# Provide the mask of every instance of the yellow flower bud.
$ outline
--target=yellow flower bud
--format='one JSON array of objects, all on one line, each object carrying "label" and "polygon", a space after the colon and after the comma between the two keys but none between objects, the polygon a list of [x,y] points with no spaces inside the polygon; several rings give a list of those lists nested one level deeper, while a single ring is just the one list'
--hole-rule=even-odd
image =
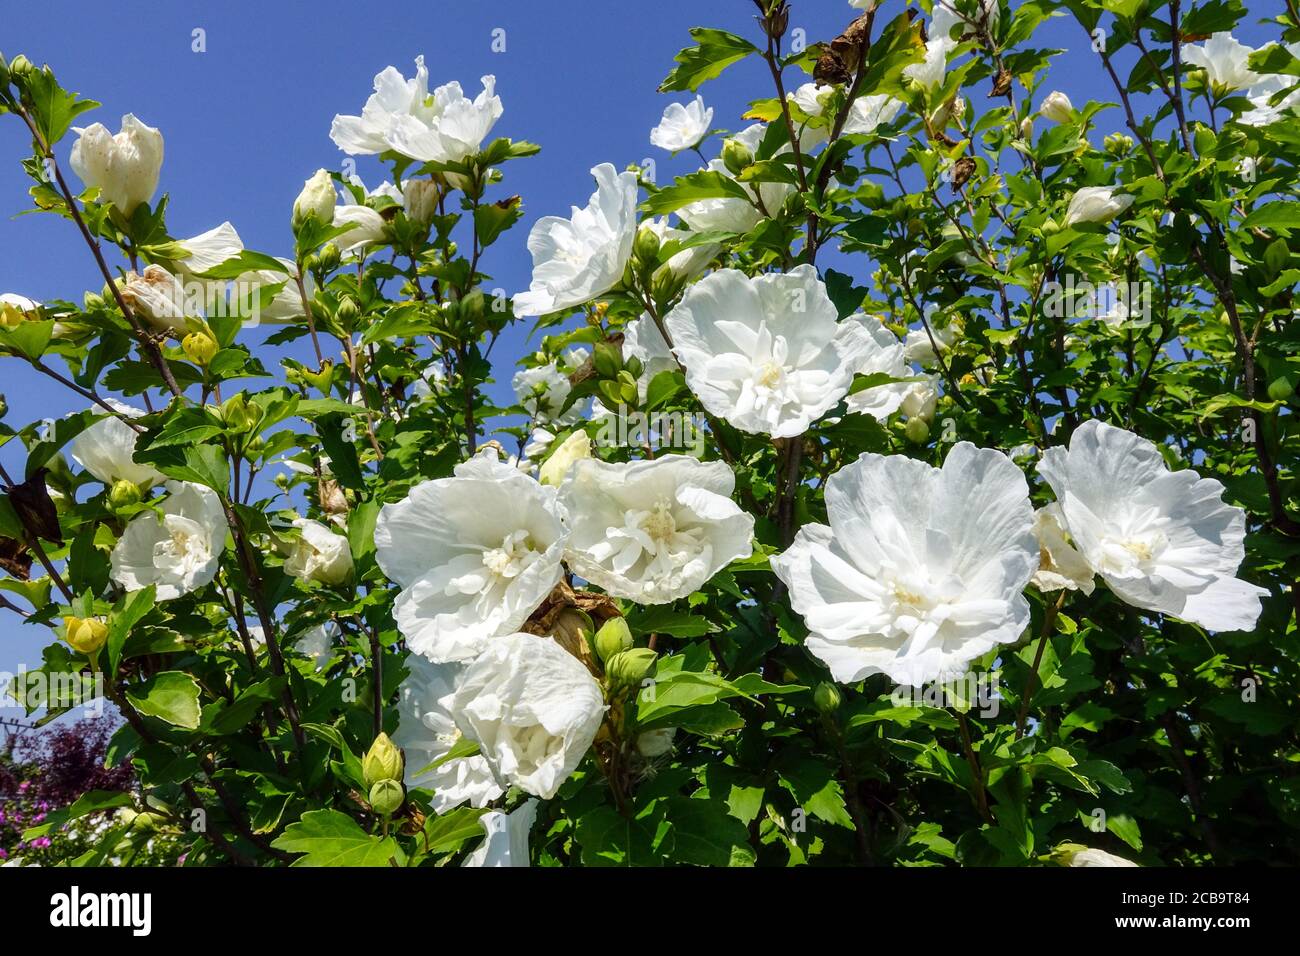
[{"label": "yellow flower bud", "polygon": [[201,331],[188,334],[182,341],[182,348],[186,355],[196,364],[202,367],[206,367],[218,350],[220,345],[209,335]]},{"label": "yellow flower bud", "polygon": [[65,633],[64,638],[71,647],[79,652],[90,656],[98,653],[108,638],[108,627],[103,620],[96,618],[87,618],[83,619],[72,616],[64,616]]},{"label": "yellow flower bud", "polygon": [[367,786],[372,787],[382,781],[400,781],[403,776],[404,761],[402,752],[385,733],[381,732],[363,759],[362,764],[363,775]]}]

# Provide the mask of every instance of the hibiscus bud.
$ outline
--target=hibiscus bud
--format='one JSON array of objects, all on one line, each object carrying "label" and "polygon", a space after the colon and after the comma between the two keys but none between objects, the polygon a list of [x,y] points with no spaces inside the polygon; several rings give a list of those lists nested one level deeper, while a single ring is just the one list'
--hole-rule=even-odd
[{"label": "hibiscus bud", "polygon": [[585,431],[579,430],[571,434],[548,458],[539,470],[538,478],[541,483],[558,487],[574,463],[580,459],[591,458],[591,440]]},{"label": "hibiscus bud", "polygon": [[905,435],[908,441],[920,445],[925,443],[928,439],[930,432],[929,426],[923,418],[917,417],[912,417],[907,420],[904,430]]},{"label": "hibiscus bud", "polygon": [[639,395],[639,391],[636,379],[632,377],[631,373],[627,370],[623,370],[618,373],[617,379],[619,384],[621,396],[624,403],[630,406],[635,406],[638,400]]},{"label": "hibiscus bud", "polygon": [[754,163],[754,157],[752,151],[743,143],[733,138],[729,138],[724,141],[722,149],[722,156],[723,162],[728,171],[737,176],[745,169]]},{"label": "hibiscus bud", "polygon": [[436,183],[431,179],[414,179],[407,182],[404,188],[404,205],[407,218],[414,223],[426,226],[432,223],[436,210],[439,191]]},{"label": "hibiscus bud", "polygon": [[79,652],[89,656],[96,655],[106,642],[108,635],[108,626],[99,618],[78,618],[74,616],[64,616],[65,633],[64,638],[69,645]]},{"label": "hibiscus bud", "polygon": [[340,249],[333,243],[327,243],[322,247],[317,255],[316,268],[323,274],[331,273],[338,268],[341,258]]},{"label": "hibiscus bud", "polygon": [[18,54],[9,64],[8,70],[11,76],[15,79],[19,79],[29,74],[35,68],[30,60],[23,54]]},{"label": "hibiscus bud", "polygon": [[655,651],[647,647],[624,650],[611,656],[606,663],[606,671],[611,687],[623,688],[636,686],[653,673],[656,665],[657,655]]},{"label": "hibiscus bud", "polygon": [[302,190],[294,202],[292,216],[292,225],[296,229],[302,225],[308,217],[313,217],[320,223],[331,224],[337,198],[332,178],[327,170],[321,168],[306,181]]},{"label": "hibiscus bud", "polygon": [[129,217],[140,204],[149,202],[157,188],[163,156],[163,138],[159,130],[148,126],[131,114],[122,117],[120,132],[113,134],[102,124],[96,123],[82,130],[70,154],[70,165],[86,185],[99,188],[99,201],[113,204],[123,216]]},{"label": "hibiscus bud", "polygon": [[1121,193],[1114,187],[1081,187],[1072,197],[1066,212],[1063,225],[1068,227],[1081,223],[1103,223],[1108,222],[1129,208],[1135,200],[1134,195]]},{"label": "hibiscus bud", "polygon": [[362,312],[355,300],[350,296],[345,295],[340,301],[335,313],[336,320],[345,328],[352,328]]},{"label": "hibiscus bud", "polygon": [[835,712],[840,706],[842,698],[839,690],[835,684],[825,681],[818,684],[814,691],[814,704],[818,711],[824,715],[829,715]]},{"label": "hibiscus bud", "polygon": [[206,367],[218,350],[219,346],[215,339],[205,332],[200,331],[188,334],[182,341],[182,348],[186,355],[196,364],[202,367]]},{"label": "hibiscus bud", "polygon": [[622,367],[622,358],[619,350],[615,345],[605,342],[595,344],[592,360],[595,369],[602,378],[615,378]]},{"label": "hibiscus bud", "polygon": [[0,302],[0,327],[9,330],[16,329],[25,319],[25,313],[14,305],[7,302]]},{"label": "hibiscus bud", "polygon": [[616,655],[631,649],[634,643],[632,635],[625,619],[621,617],[610,618],[597,632],[595,639],[595,650],[603,662],[607,662]]},{"label": "hibiscus bud", "polygon": [[401,781],[403,774],[403,755],[401,749],[396,746],[386,733],[380,732],[362,761],[363,776],[367,786],[372,788],[381,781]]},{"label": "hibiscus bud", "polygon": [[1018,129],[1020,138],[1027,141],[1032,141],[1034,130],[1033,119],[1028,117],[1021,121]]},{"label": "hibiscus bud", "polygon": [[221,417],[226,426],[236,432],[249,432],[262,420],[262,409],[255,404],[248,402],[244,392],[237,392],[223,403],[221,407]]},{"label": "hibiscus bud", "polygon": [[132,506],[140,502],[142,497],[139,487],[135,483],[122,478],[114,483],[109,493],[108,500],[111,507],[116,510]]},{"label": "hibiscus bud", "polygon": [[1059,91],[1053,91],[1044,99],[1039,111],[1040,115],[1058,124],[1070,122],[1074,116],[1074,108],[1067,95]]},{"label": "hibiscus bud", "polygon": [[377,782],[370,788],[368,801],[372,809],[377,813],[385,817],[390,816],[401,807],[405,799],[405,794],[402,784],[395,780],[385,779]]},{"label": "hibiscus bud", "polygon": [[1292,384],[1287,377],[1283,376],[1276,379],[1269,384],[1267,391],[1270,400],[1279,402],[1286,401],[1293,393],[1293,388]]},{"label": "hibiscus bud", "polygon": [[1134,140],[1128,135],[1121,133],[1114,133],[1104,137],[1104,146],[1107,151],[1113,155],[1118,156],[1122,156],[1127,154],[1134,148]]},{"label": "hibiscus bud", "polygon": [[668,753],[672,750],[673,741],[676,733],[676,728],[668,727],[644,732],[636,737],[635,746],[639,754],[646,759],[653,759]]},{"label": "hibiscus bud", "polygon": [[660,246],[660,238],[649,225],[642,225],[636,235],[634,247],[634,257],[643,264],[656,264]]}]

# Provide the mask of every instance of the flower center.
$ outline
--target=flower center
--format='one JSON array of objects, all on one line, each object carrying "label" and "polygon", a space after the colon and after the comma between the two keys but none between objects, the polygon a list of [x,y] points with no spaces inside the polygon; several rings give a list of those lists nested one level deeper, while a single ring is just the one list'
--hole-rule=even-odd
[{"label": "flower center", "polygon": [[660,499],[642,520],[639,526],[655,541],[663,542],[671,538],[677,531],[676,522],[668,502],[664,499]]},{"label": "flower center", "polygon": [[782,384],[786,375],[783,367],[772,361],[766,361],[756,368],[755,382],[758,386],[770,389],[778,389]]},{"label": "flower center", "polygon": [[536,554],[527,531],[521,530],[507,534],[500,548],[484,550],[482,559],[483,565],[494,575],[507,578],[514,578],[527,568]]}]

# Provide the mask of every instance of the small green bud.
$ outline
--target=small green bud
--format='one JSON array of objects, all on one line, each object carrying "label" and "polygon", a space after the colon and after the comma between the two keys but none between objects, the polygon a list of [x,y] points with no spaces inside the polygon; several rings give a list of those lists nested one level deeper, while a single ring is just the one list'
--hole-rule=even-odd
[{"label": "small green bud", "polygon": [[362,761],[362,769],[365,783],[372,788],[381,781],[397,781],[403,778],[403,755],[401,749],[394,744],[386,733],[380,732]]},{"label": "small green bud", "polygon": [[460,302],[460,310],[463,319],[476,324],[481,322],[486,312],[486,301],[482,290],[476,289],[466,295]]},{"label": "small green bud", "polygon": [[355,300],[350,296],[344,296],[339,303],[335,315],[339,324],[348,329],[352,328],[362,312]]},{"label": "small green bud", "polygon": [[722,157],[724,165],[732,175],[738,175],[745,169],[754,163],[754,157],[752,151],[741,142],[733,138],[729,138],[724,141],[722,149]]},{"label": "small green bud", "polygon": [[369,792],[368,801],[375,812],[385,817],[390,816],[400,809],[405,799],[405,792],[401,783],[394,780],[380,780],[371,787]]},{"label": "small green bud", "polygon": [[253,430],[261,420],[263,414],[261,408],[255,404],[248,402],[244,392],[237,392],[223,403],[221,407],[221,417],[226,426],[236,432],[247,432]]},{"label": "small green bud", "polygon": [[818,711],[825,715],[829,715],[835,712],[840,706],[842,700],[840,691],[832,682],[820,682],[814,690],[813,701]]},{"label": "small green bud", "polygon": [[33,71],[34,66],[28,58],[22,54],[18,54],[9,64],[9,72],[13,78],[18,79],[24,77]]},{"label": "small green bud", "polygon": [[1270,383],[1267,390],[1270,400],[1278,402],[1283,402],[1290,398],[1294,390],[1292,384],[1286,376],[1281,376]]},{"label": "small green bud", "polygon": [[143,499],[139,487],[134,483],[123,478],[114,483],[109,493],[109,503],[114,510],[125,508],[137,504]]},{"label": "small green bud", "polygon": [[614,617],[604,623],[595,635],[595,649],[602,662],[608,661],[617,654],[632,648],[634,643],[632,635],[626,621],[623,617]]},{"label": "small green bud", "polygon": [[317,256],[316,268],[323,274],[329,274],[338,268],[341,257],[339,248],[333,243],[327,243],[320,250]]},{"label": "small green bud", "polygon": [[622,357],[618,348],[608,342],[602,342],[595,345],[593,356],[593,364],[598,374],[603,378],[614,379],[622,368]]},{"label": "small green bud", "polygon": [[658,234],[648,225],[642,225],[636,235],[634,247],[634,254],[638,261],[644,264],[656,264],[661,243]]},{"label": "small green bud", "polygon": [[916,417],[908,418],[904,429],[904,433],[908,441],[918,445],[923,444],[928,440],[930,432],[929,426],[922,418]]},{"label": "small green bud", "polygon": [[636,686],[655,671],[657,656],[655,651],[647,647],[624,650],[615,654],[606,661],[606,672],[611,686],[618,688]]},{"label": "small green bud", "polygon": [[1134,142],[1130,136],[1120,133],[1114,133],[1104,137],[1103,144],[1106,151],[1116,156],[1126,155],[1133,148]]}]

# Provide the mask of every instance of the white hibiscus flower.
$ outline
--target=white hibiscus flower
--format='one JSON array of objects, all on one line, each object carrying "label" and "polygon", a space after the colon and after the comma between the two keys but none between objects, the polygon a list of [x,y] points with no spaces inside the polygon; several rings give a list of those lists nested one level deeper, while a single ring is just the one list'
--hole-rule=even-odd
[{"label": "white hibiscus flower", "polygon": [[719,270],[694,285],[664,320],[676,354],[685,369],[687,383],[706,409],[744,431],[788,438],[799,435],[846,396],[853,377],[872,342],[863,322],[841,322],[814,267],[804,264],[785,274],[772,273],[749,278],[737,270]]},{"label": "white hibiscus flower", "polygon": [[480,78],[484,90],[473,100],[467,99],[457,81],[438,87],[431,96],[428,90],[428,72],[422,55],[416,58],[416,75],[408,80],[394,67],[390,66],[374,77],[374,93],[367,101],[360,115],[335,115],[329,135],[339,148],[352,155],[370,155],[392,150],[419,161],[459,162],[474,154],[503,112],[502,102],[495,94],[495,78],[491,75]]},{"label": "white hibiscus flower", "polygon": [[500,785],[516,786],[533,795],[550,800],[585,756],[602,721],[605,708],[603,691],[586,667],[553,640],[522,632],[497,638],[464,670],[454,693],[443,698],[442,705],[454,715],[458,727],[469,738],[476,741]]},{"label": "white hibiscus flower", "polygon": [[293,525],[300,530],[300,535],[284,565],[285,572],[304,581],[315,581],[328,585],[338,585],[348,580],[353,574],[353,561],[348,539],[319,522],[308,519],[298,518],[293,521]]},{"label": "white hibiscus flower", "polygon": [[227,530],[224,512],[218,496],[210,489],[192,482],[167,481],[165,486],[168,493],[157,514],[152,511],[140,513],[130,521],[111,555],[110,576],[127,591],[140,590],[155,584],[157,600],[172,600],[210,583],[217,572]]},{"label": "white hibiscus flower", "polygon": [[405,500],[383,506],[375,529],[376,559],[387,576],[403,588],[395,603],[395,618],[410,648],[436,662],[471,661],[493,638],[518,629],[562,577],[561,561],[566,534],[558,512],[555,491],[496,458],[491,449],[456,467],[454,477],[426,481],[413,487]]},{"label": "white hibiscus flower", "polygon": [[[744,233],[754,228],[766,214],[770,217],[778,214],[788,197],[796,191],[796,187],[790,184],[777,182],[765,182],[757,184],[741,184],[753,199],[725,198],[698,200],[679,209],[677,213],[680,219],[696,231],[718,231]],[[755,123],[731,137],[757,156],[766,129],[765,124]],[[733,175],[719,157],[707,163],[706,169],[734,179]],[[819,131],[810,131],[811,140],[815,140]],[[788,144],[781,152],[789,151]]]},{"label": "white hibiscus flower", "polygon": [[706,108],[702,97],[698,96],[689,104],[672,103],[665,108],[660,122],[650,133],[650,141],[653,145],[671,152],[675,152],[696,147],[708,133],[714,112],[713,108]]},{"label": "white hibiscus flower", "polygon": [[425,789],[433,792],[432,809],[439,815],[465,802],[480,809],[505,792],[497,783],[484,757],[478,755],[450,760],[430,770],[430,765],[444,758],[460,740],[462,736],[451,714],[441,703],[442,699],[454,693],[457,678],[464,667],[454,664],[433,664],[419,654],[412,654],[404,661],[409,673],[399,687],[399,724],[392,741],[405,752],[405,782],[407,787]]},{"label": "white hibiscus flower", "polygon": [[529,867],[529,834],[536,818],[538,806],[537,799],[529,799],[518,808],[508,814],[497,811],[489,812],[478,819],[485,832],[484,841],[464,860],[463,867]]},{"label": "white hibiscus flower", "polygon": [[1261,76],[1248,68],[1248,58],[1256,50],[1239,42],[1228,32],[1216,32],[1202,45],[1184,45],[1182,51],[1186,63],[1205,70],[1210,83],[1220,94],[1247,88],[1260,81]]},{"label": "white hibiscus flower", "polygon": [[1223,485],[1215,479],[1201,478],[1193,468],[1171,473],[1154,443],[1125,430],[1091,419],[1073,432],[1068,448],[1055,447],[1045,450],[1037,469],[1056,494],[1061,522],[1081,557],[1123,601],[1145,610],[1169,614],[1216,631],[1252,630],[1261,611],[1260,599],[1268,591],[1234,577],[1244,555],[1245,512],[1222,501]]},{"label": "white hibiscus flower", "polygon": [[[70,453],[74,460],[96,478],[110,487],[119,480],[125,480],[146,488],[164,482],[164,476],[151,466],[135,462],[134,457],[138,433],[115,415],[106,415],[78,434],[71,443]],[[145,415],[145,411],[107,397],[105,402],[126,418],[137,418]]]},{"label": "white hibiscus flower", "polygon": [[536,222],[529,234],[528,247],[533,259],[533,273],[529,290],[514,297],[515,316],[537,316],[569,308],[606,293],[620,281],[631,254],[637,226],[636,217],[638,178],[635,172],[619,172],[607,162],[590,170],[598,185],[585,208],[574,207],[570,218],[546,216]]},{"label": "white hibiscus flower", "polygon": [[665,455],[654,460],[612,464],[589,458],[575,462],[560,489],[560,502],[569,515],[568,563],[574,572],[614,596],[646,604],[666,603],[691,594],[731,561],[751,555],[754,520],[730,499],[736,478],[725,462],[705,463],[684,455]]},{"label": "white hibiscus flower", "polygon": [[[855,373],[865,375],[885,374],[895,379],[912,379],[915,373],[907,366],[904,345],[874,317],[856,316],[845,321],[861,321],[866,331],[868,346]],[[912,390],[915,383],[908,381],[896,381],[869,387],[846,395],[848,411],[870,415],[878,420],[882,420],[897,411]]]},{"label": "white hibiscus flower", "polygon": [[772,560],[772,568],[789,589],[793,606],[810,628],[805,647],[828,666],[836,680],[849,684],[881,671],[900,684],[917,686],[958,676],[972,660],[999,645],[1016,641],[1030,622],[1030,609],[1022,593],[1039,563],[1038,544],[1033,534],[1033,514],[1023,473],[1002,453],[963,442],[952,448],[941,470],[907,457],[866,454],[831,477],[825,493],[830,526],[812,524],[802,527],[790,549]]}]

